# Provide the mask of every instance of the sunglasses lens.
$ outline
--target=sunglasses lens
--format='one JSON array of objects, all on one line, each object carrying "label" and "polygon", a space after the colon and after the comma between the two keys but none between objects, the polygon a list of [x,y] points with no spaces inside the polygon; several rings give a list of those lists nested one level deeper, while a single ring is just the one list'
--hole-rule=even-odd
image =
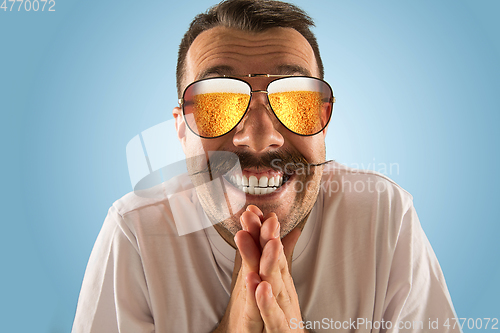
[{"label": "sunglasses lens", "polygon": [[236,79],[224,78],[214,78],[198,81],[192,84],[185,90],[183,98],[184,102],[183,108],[186,121],[190,129],[202,137],[211,138],[221,136],[229,132],[237,125],[244,115],[250,100],[250,87],[244,82]]},{"label": "sunglasses lens", "polygon": [[318,133],[325,128],[329,121],[331,116],[333,105],[333,94],[331,89],[327,83],[318,79],[307,77],[288,77],[273,81],[269,84],[268,91],[269,102],[273,110],[277,117],[283,125],[293,132],[302,135],[313,135]]}]

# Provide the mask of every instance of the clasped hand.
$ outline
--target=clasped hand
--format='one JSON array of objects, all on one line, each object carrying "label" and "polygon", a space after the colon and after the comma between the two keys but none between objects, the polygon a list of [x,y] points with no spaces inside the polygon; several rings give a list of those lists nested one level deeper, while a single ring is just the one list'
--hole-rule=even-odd
[{"label": "clasped hand", "polygon": [[[281,240],[280,237],[280,225],[275,213],[270,213],[264,217],[260,209],[255,206],[250,205],[240,218],[242,230],[237,233],[234,239],[237,246],[235,265],[233,272],[231,297],[222,321],[215,332],[247,333],[254,332],[260,333],[291,332],[290,319],[295,318],[298,322],[302,321],[298,299],[291,275],[291,265],[293,250],[301,232],[297,227]],[[293,332],[305,332],[302,330],[293,330]]]}]

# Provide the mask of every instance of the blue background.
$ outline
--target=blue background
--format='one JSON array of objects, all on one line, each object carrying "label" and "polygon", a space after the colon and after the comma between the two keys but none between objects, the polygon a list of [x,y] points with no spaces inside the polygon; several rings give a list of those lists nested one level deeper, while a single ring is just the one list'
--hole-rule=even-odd
[{"label": "blue background", "polygon": [[[1,178],[4,185],[1,197],[3,239],[0,244],[2,258],[0,332],[70,332],[87,260],[108,209],[113,202],[131,190],[124,148],[131,138],[152,126],[171,118],[171,111],[177,100],[174,76],[178,43],[194,15],[212,5],[214,1],[93,1],[57,0],[54,12],[17,12],[18,2],[12,12],[0,10],[0,92]],[[500,317],[499,220],[495,212],[500,200],[498,143],[500,68],[500,1],[439,0],[391,1],[387,0],[323,1],[300,0],[294,2],[304,8],[317,22],[316,32],[329,81],[338,99],[328,135],[328,156],[346,164],[378,170],[384,164],[397,163],[399,171],[385,172],[411,193],[423,227],[440,261],[458,316],[469,318]]]}]

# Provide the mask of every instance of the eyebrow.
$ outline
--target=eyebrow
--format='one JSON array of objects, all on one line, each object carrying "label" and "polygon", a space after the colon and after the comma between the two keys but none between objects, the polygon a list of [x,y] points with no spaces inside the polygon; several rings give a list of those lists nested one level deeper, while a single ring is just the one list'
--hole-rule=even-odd
[{"label": "eyebrow", "polygon": [[226,65],[217,65],[219,66],[214,66],[207,69],[206,69],[199,74],[196,79],[199,80],[215,74],[215,75],[219,76],[230,75],[234,75],[234,68],[230,66]]},{"label": "eyebrow", "polygon": [[[311,72],[307,69],[301,66],[297,65],[288,65],[284,64],[276,67],[273,73],[240,73],[243,74],[266,74],[289,75],[294,75],[298,74],[304,76],[311,76]],[[235,75],[235,71],[233,67],[226,65],[218,65],[206,69],[199,74],[195,79],[198,80],[206,78],[213,75],[220,76],[228,76]]]},{"label": "eyebrow", "polygon": [[277,69],[277,73],[275,74],[288,75],[293,75],[297,74],[305,76],[311,76],[311,72],[307,69],[301,66],[297,65],[280,65],[275,69]]}]

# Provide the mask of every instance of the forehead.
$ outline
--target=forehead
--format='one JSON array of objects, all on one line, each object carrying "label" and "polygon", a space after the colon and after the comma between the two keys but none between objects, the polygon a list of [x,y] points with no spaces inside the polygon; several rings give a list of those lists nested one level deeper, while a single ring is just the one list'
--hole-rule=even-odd
[{"label": "forehead", "polygon": [[295,74],[319,76],[316,60],[311,46],[301,34],[292,28],[272,28],[262,32],[255,33],[242,31],[237,29],[222,27],[216,27],[203,32],[195,39],[187,53],[184,81],[184,86],[193,81],[209,76],[232,75],[243,75],[253,73],[282,74]]}]

